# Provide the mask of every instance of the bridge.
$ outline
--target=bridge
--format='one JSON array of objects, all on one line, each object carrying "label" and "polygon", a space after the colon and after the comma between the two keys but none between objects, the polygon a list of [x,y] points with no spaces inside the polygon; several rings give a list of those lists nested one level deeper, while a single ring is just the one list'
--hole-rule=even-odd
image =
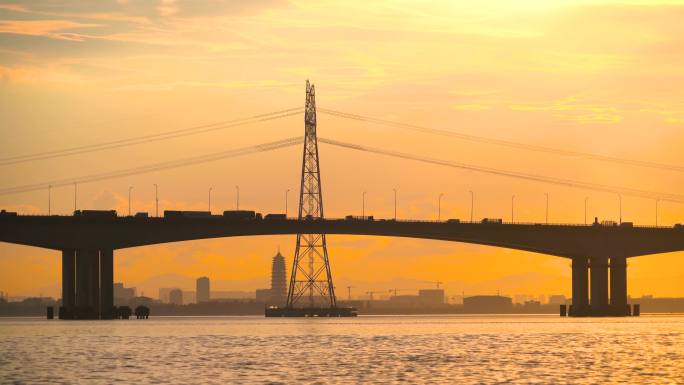
[{"label": "bridge", "polygon": [[[405,237],[479,244],[546,254],[572,259],[572,315],[629,315],[627,300],[626,260],[631,257],[684,250],[684,227],[650,227],[521,223],[495,223],[443,221],[399,221],[392,219],[322,219],[300,220],[291,218],[275,220],[258,219],[240,220],[213,215],[204,218],[126,217],[98,218],[78,216],[6,216],[0,216],[0,241],[62,251],[63,275],[63,300],[66,308],[91,307],[95,309],[109,309],[113,306],[113,295],[107,291],[113,284],[113,251],[118,249],[173,242],[224,237],[313,233]],[[74,282],[87,290],[77,290],[72,286]],[[102,310],[99,316],[106,318],[111,316]]]},{"label": "bridge", "polygon": [[[288,295],[288,304],[309,292],[312,304],[314,288],[324,297],[329,296],[331,308],[336,305],[325,243],[325,234],[338,234],[405,237],[485,245],[545,254],[572,259],[572,301],[570,316],[622,316],[632,314],[627,300],[627,258],[684,250],[684,227],[637,227],[628,222],[585,225],[525,223],[504,223],[499,220],[485,220],[481,222],[378,219],[363,216],[334,219],[324,217],[318,159],[318,142],[345,148],[520,179],[652,199],[684,202],[684,196],[569,180],[458,163],[390,150],[374,148],[317,137],[314,87],[307,82],[307,101],[304,109],[291,109],[230,122],[73,148],[1,159],[0,166],[80,154],[195,134],[256,121],[269,120],[305,112],[305,139],[292,138],[229,151],[78,178],[54,180],[46,183],[0,189],[0,196],[47,188],[48,196],[51,188],[155,171],[304,144],[299,214],[298,218],[287,218],[281,214],[275,217],[256,215],[244,219],[200,211],[184,217],[183,212],[161,217],[135,216],[117,216],[115,212],[74,213],[74,216],[31,216],[0,212],[0,241],[62,251],[62,307],[60,319],[105,319],[113,317],[113,259],[115,250],[171,242],[226,237],[289,234],[297,234],[297,246]],[[545,148],[463,135],[465,139],[564,155],[586,155],[595,160],[627,165],[678,171],[683,171],[674,166]],[[345,118],[384,124],[390,123],[351,114],[321,109],[326,113]],[[308,274],[299,264],[300,251],[310,260]],[[401,127],[423,132],[436,133],[424,128],[396,123]],[[323,263],[314,270],[312,260],[319,256]],[[306,279],[296,281],[296,273],[301,270]],[[454,133],[438,131],[437,135],[450,135]]]}]

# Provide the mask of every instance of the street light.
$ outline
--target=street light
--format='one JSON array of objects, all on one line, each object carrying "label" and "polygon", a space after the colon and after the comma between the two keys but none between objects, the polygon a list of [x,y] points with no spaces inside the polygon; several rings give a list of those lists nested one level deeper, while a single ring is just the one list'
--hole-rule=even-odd
[{"label": "street light", "polygon": [[622,198],[621,194],[618,194],[619,200],[619,224],[623,223],[622,222]]},{"label": "street light", "polygon": [[511,223],[515,222],[514,221],[514,201],[515,195],[512,195],[511,200]]},{"label": "street light", "polygon": [[660,199],[658,198],[656,198],[655,203],[655,225],[657,228],[658,224],[658,204]]},{"label": "street light", "polygon": [[474,194],[472,190],[469,190],[469,192],[471,195],[471,205],[470,218],[470,222],[473,222],[473,218],[474,200]]},{"label": "street light", "polygon": [[587,222],[587,211],[588,197],[585,197],[584,202],[584,223],[586,226]]},{"label": "street light", "polygon": [[549,194],[547,193],[545,193],[546,199],[546,205],[545,216],[545,220],[546,224],[548,224],[549,206]]},{"label": "street light", "polygon": [[155,184],[153,184],[155,188],[155,216],[158,217],[158,186],[155,182]]},{"label": "street light", "polygon": [[394,194],[394,219],[396,222],[397,216],[397,189],[395,188],[393,188]]},{"label": "street light", "polygon": [[211,214],[211,194],[213,187],[210,187],[208,191],[208,210]]},{"label": "street light", "polygon": [[237,193],[236,198],[236,210],[239,210],[239,206],[240,190],[238,185],[235,186],[236,188]]},{"label": "street light", "polygon": [[290,190],[291,189],[287,189],[285,193],[285,215],[287,219],[288,207],[288,194]]},{"label": "street light", "polygon": [[131,216],[131,192],[133,188],[132,186],[129,186],[128,193],[128,212],[128,216]]},{"label": "street light", "polygon": [[440,193],[438,197],[438,221],[441,221],[441,200],[444,194],[442,193]]},{"label": "street light", "polygon": [[77,209],[77,184],[75,181],[74,186],[74,213]]},{"label": "street light", "polygon": [[48,185],[48,215],[51,215],[51,190],[52,186],[50,185]]},{"label": "street light", "polygon": [[367,192],[365,191],[363,191],[362,196],[362,217],[365,217],[365,197]]}]

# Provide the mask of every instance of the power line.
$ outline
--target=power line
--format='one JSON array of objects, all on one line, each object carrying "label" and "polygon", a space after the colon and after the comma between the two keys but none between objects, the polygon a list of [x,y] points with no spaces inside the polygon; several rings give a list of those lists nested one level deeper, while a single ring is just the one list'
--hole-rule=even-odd
[{"label": "power line", "polygon": [[526,180],[577,188],[596,191],[613,193],[644,198],[664,200],[675,202],[684,202],[684,196],[682,195],[641,190],[572,180],[552,177],[543,176],[474,165],[426,157],[389,150],[385,150],[377,148],[348,143],[319,137],[319,142],[335,146],[366,152],[373,153],[432,164],[509,177]]},{"label": "power line", "polygon": [[270,151],[300,144],[304,141],[299,137],[293,137],[277,141],[236,149],[187,158],[152,164],[131,168],[71,178],[54,180],[46,182],[0,189],[0,195],[5,195],[46,189],[49,185],[53,188],[63,186],[70,186],[76,183],[79,185],[92,182],[129,176],[182,167],[250,154]]},{"label": "power line", "polygon": [[403,123],[379,119],[360,115],[347,113],[319,107],[317,111],[330,115],[343,118],[411,130],[413,131],[437,135],[452,137],[463,140],[483,143],[519,149],[553,154],[566,156],[583,157],[589,159],[626,165],[681,172],[684,172],[684,167],[675,165],[615,157],[592,153],[554,148],[516,142],[493,138],[471,135],[448,130],[438,129]]},{"label": "power line", "polygon": [[0,166],[15,164],[39,160],[49,159],[74,155],[135,145],[193,135],[244,125],[273,120],[300,114],[302,113],[303,107],[298,107],[237,119],[187,128],[140,136],[74,147],[51,151],[22,155],[0,159]]}]

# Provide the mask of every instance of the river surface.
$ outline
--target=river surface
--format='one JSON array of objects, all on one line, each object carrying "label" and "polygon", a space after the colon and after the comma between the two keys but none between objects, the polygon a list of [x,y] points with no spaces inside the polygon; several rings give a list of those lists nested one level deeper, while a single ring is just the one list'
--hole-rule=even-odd
[{"label": "river surface", "polygon": [[371,383],[492,384],[496,383],[587,384],[684,384],[684,316],[644,316],[636,318],[573,319],[542,315],[536,316],[363,316],[353,319],[266,319],[262,317],[163,317],[144,320],[88,321],[66,321],[35,319],[0,319],[0,383],[164,384],[276,384],[315,383],[366,384]]}]

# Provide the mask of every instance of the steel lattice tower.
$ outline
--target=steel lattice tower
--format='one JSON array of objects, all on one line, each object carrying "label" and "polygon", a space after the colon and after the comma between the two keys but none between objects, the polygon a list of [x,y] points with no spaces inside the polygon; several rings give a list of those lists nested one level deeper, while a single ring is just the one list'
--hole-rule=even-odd
[{"label": "steel lattice tower", "polygon": [[[312,308],[316,307],[315,298],[319,296],[325,300],[330,308],[336,308],[336,300],[327,250],[325,234],[297,234],[296,247],[288,291],[286,308],[303,307],[299,300],[308,295],[308,307]],[[306,81],[305,131],[298,220],[318,220],[324,218],[316,129],[316,110],[314,85]]]}]

